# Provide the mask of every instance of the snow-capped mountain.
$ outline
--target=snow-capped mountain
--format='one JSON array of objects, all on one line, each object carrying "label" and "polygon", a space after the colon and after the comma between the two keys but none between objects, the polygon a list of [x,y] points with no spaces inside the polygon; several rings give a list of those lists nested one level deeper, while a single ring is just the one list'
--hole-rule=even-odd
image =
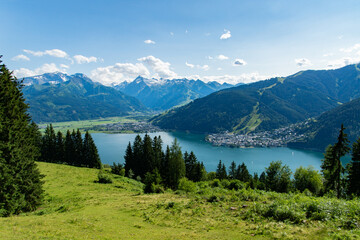
[{"label": "snow-capped mountain", "polygon": [[200,80],[178,79],[148,79],[140,76],[131,82],[125,82],[113,87],[116,89],[126,94],[137,98],[146,106],[155,110],[166,110],[176,106],[185,104],[193,100],[210,94],[216,91],[234,86],[226,83],[222,84],[215,82],[210,82],[206,83]]},{"label": "snow-capped mountain", "polygon": [[37,84],[41,85],[46,83],[55,84],[56,84],[68,81],[68,80],[72,77],[64,73],[59,72],[55,72],[53,73],[46,73],[44,74],[31,77],[25,77],[23,82],[25,86],[34,85],[32,84]]}]

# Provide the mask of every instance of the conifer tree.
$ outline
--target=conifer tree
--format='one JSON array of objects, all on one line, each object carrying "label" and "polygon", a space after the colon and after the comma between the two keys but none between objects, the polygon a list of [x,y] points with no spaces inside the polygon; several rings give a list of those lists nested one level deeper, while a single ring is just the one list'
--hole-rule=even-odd
[{"label": "conifer tree", "polygon": [[350,162],[348,167],[347,188],[347,193],[350,194],[354,194],[358,196],[360,196],[360,139],[359,137],[357,141],[353,143],[352,154],[351,162]]},{"label": "conifer tree", "polygon": [[153,144],[154,160],[154,169],[157,168],[161,173],[161,163],[164,156],[164,154],[162,150],[162,146],[163,142],[162,141],[161,136],[156,137],[156,135],[153,140]]},{"label": "conifer tree", "polygon": [[170,162],[170,147],[167,145],[163,160],[161,166],[161,170],[160,174],[166,186],[169,186],[170,178],[169,174]]},{"label": "conifer tree", "polygon": [[245,164],[246,163],[241,163],[243,164],[239,165],[236,171],[236,178],[241,181],[244,182],[249,182],[251,180],[251,176]]},{"label": "conifer tree", "polygon": [[196,169],[198,165],[199,164],[195,155],[192,150],[189,155],[186,151],[184,154],[184,157],[186,173],[186,177],[190,180],[194,181],[195,178],[196,180],[197,174],[197,169]]},{"label": "conifer tree", "polygon": [[126,149],[124,157],[125,163],[125,173],[129,178],[129,173],[130,169],[132,172],[134,168],[134,160],[133,153],[131,145],[130,141]]},{"label": "conifer tree", "polygon": [[75,165],[75,151],[73,139],[71,134],[69,130],[68,129],[66,134],[65,141],[65,162],[70,165]]},{"label": "conifer tree", "polygon": [[325,191],[327,192],[333,189],[336,193],[338,198],[340,198],[342,194],[344,187],[344,168],[341,162],[341,157],[345,156],[349,152],[350,148],[348,146],[348,142],[347,135],[344,131],[345,129],[342,123],[337,141],[333,146],[329,145],[326,150],[323,161],[321,167],[325,182],[324,183]]},{"label": "conifer tree", "polygon": [[135,138],[133,145],[133,160],[134,158],[133,164],[133,168],[132,170],[134,174],[134,177],[141,176],[142,173],[144,168],[142,159],[143,155],[142,150],[143,152],[143,141],[140,135],[137,135]]},{"label": "conifer tree", "polygon": [[62,134],[59,130],[56,136],[55,149],[55,162],[57,163],[61,163],[65,162],[65,152],[64,139]]},{"label": "conifer tree", "polygon": [[55,157],[56,149],[56,137],[55,132],[52,126],[52,124],[51,124],[46,127],[44,135],[42,139],[42,144],[41,155],[42,161],[49,162],[55,162],[56,160],[56,155]]},{"label": "conifer tree", "polygon": [[82,157],[83,161],[83,165],[84,165],[91,168],[96,168],[100,169],[102,165],[101,166],[101,161],[99,156],[97,148],[91,136],[87,130],[84,137],[83,145],[82,149],[83,149]]},{"label": "conifer tree", "polygon": [[151,138],[148,134],[145,134],[143,141],[142,150],[142,156],[141,160],[143,164],[141,169],[140,176],[143,178],[147,172],[151,172],[156,168],[154,152],[152,139]]},{"label": "conifer tree", "polygon": [[75,155],[74,157],[75,165],[78,166],[86,165],[84,161],[83,154],[83,141],[80,130],[78,128],[77,131],[73,131],[72,136],[74,145]]},{"label": "conifer tree", "polygon": [[169,186],[173,189],[177,189],[179,182],[182,177],[185,177],[185,164],[181,150],[181,149],[176,138],[175,139],[170,149],[170,153],[168,166],[168,182]]},{"label": "conifer tree", "polygon": [[36,128],[31,123],[31,119],[27,113],[28,106],[25,102],[22,92],[22,82],[17,80],[0,60],[0,155],[0,216],[8,216],[12,214],[17,214],[21,212],[34,210],[42,201],[42,176],[39,171],[35,162],[39,157],[39,150],[37,145],[38,135]]},{"label": "conifer tree", "polygon": [[236,164],[233,160],[229,168],[229,177],[233,179],[236,179],[237,177],[237,173],[236,171],[237,167],[236,169]]},{"label": "conifer tree", "polygon": [[221,180],[224,179],[228,178],[227,177],[227,174],[225,165],[220,159],[216,172],[216,177]]}]

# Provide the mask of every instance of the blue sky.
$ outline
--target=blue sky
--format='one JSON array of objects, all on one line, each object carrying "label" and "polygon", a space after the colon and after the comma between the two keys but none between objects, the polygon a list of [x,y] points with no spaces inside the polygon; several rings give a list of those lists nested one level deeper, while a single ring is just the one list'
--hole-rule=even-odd
[{"label": "blue sky", "polygon": [[46,72],[61,71],[70,74],[81,72],[95,80],[107,84],[131,80],[138,76],[161,78],[199,78],[205,81],[250,82],[274,76],[286,76],[302,70],[335,68],[360,61],[360,1],[355,0],[329,1],[269,1],[225,1],[196,0],[188,1],[149,1],[124,0],[120,1],[105,0],[101,1],[65,0],[60,1],[38,0],[0,0],[0,14],[2,21],[2,32],[0,36],[0,52],[6,65],[19,77],[41,74]]}]

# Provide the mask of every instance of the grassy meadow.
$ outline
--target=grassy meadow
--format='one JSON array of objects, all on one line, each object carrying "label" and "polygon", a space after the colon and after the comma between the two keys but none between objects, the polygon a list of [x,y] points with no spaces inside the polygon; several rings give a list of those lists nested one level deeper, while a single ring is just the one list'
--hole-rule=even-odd
[{"label": "grassy meadow", "polygon": [[[109,184],[96,183],[98,170],[38,162],[39,167],[44,177],[45,198],[43,203],[36,211],[6,218],[0,218],[0,239],[353,239],[360,238],[359,228],[355,226],[350,226],[352,222],[357,225],[359,208],[358,200],[349,201],[324,198],[311,197],[301,194],[287,194],[271,193],[243,188],[239,190],[229,190],[223,187],[227,183],[219,182],[203,182],[196,185],[183,185],[182,190],[177,192],[167,191],[161,194],[143,194],[143,184],[136,181],[116,175],[112,175],[113,183]],[[300,209],[310,204],[314,218],[306,217]],[[324,211],[318,210],[320,205]]]},{"label": "grassy meadow", "polygon": [[[112,117],[97,119],[87,120],[75,121],[57,122],[51,123],[53,127],[56,132],[60,131],[64,133],[69,129],[80,129],[80,131],[84,131],[95,126],[104,124],[123,123],[135,122],[145,120],[149,118],[148,116],[136,115],[128,115],[130,116],[118,117]],[[38,125],[42,133],[44,132],[46,127],[49,123],[42,123]],[[91,130],[88,132],[96,132]]]}]

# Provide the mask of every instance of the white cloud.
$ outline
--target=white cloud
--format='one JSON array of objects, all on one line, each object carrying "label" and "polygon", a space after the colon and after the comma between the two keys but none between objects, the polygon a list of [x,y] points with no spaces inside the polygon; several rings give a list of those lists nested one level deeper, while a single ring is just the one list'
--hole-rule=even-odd
[{"label": "white cloud", "polygon": [[265,80],[275,76],[276,75],[270,76],[260,75],[259,73],[255,72],[253,73],[247,73],[239,75],[230,75],[210,76],[205,76],[201,77],[198,75],[188,76],[185,78],[192,79],[199,79],[205,82],[209,82],[214,81],[221,83],[226,83],[224,82],[231,84],[246,83],[250,83],[262,80]]},{"label": "white cloud", "polygon": [[68,69],[69,67],[69,66],[64,64],[60,64],[60,67],[63,68]]},{"label": "white cloud", "polygon": [[224,32],[220,37],[221,40],[229,39],[231,36],[231,32],[228,30],[224,29],[225,34]]},{"label": "white cloud", "polygon": [[144,43],[149,44],[155,44],[155,41],[148,39],[149,40],[145,40]]},{"label": "white cloud", "polygon": [[47,64],[47,63],[36,69],[35,70],[31,70],[26,68],[21,68],[14,71],[15,76],[18,78],[28,77],[31,76],[40,75],[45,73],[60,72],[65,72],[62,68],[62,70],[57,67],[55,63],[53,63]]},{"label": "white cloud", "polygon": [[221,71],[223,69],[220,67],[216,69],[219,71]]},{"label": "white cloud", "polygon": [[213,57],[212,56],[208,56],[207,59],[212,60],[213,60]]},{"label": "white cloud", "polygon": [[332,53],[327,53],[322,55],[324,56],[322,57],[329,57],[335,55]]},{"label": "white cloud", "polygon": [[247,62],[245,60],[241,59],[235,59],[234,63],[232,64],[235,66],[243,66],[247,65]]},{"label": "white cloud", "polygon": [[194,68],[196,66],[193,64],[191,64],[187,62],[185,62],[185,65],[191,68]]},{"label": "white cloud", "polygon": [[220,60],[225,60],[230,59],[226,56],[221,54],[216,57]]},{"label": "white cloud", "polygon": [[341,52],[350,53],[356,50],[360,49],[360,43],[358,43],[348,48],[341,48],[340,50]]},{"label": "white cloud", "polygon": [[97,58],[93,56],[89,57],[86,57],[82,55],[76,55],[73,57],[78,64],[89,63],[93,62],[97,62],[98,60]]},{"label": "white cloud", "polygon": [[166,62],[164,62],[158,58],[155,57],[150,55],[150,56],[140,58],[137,60],[146,64],[151,67],[151,68],[155,73],[155,78],[176,78],[177,76],[177,74],[171,70],[170,69],[170,63]]},{"label": "white cloud", "polygon": [[12,58],[13,61],[22,61],[20,60],[26,61],[30,61],[30,58],[22,54],[18,55]]},{"label": "white cloud", "polygon": [[210,69],[211,68],[207,65],[197,65],[191,64],[187,62],[186,61],[185,65],[191,68],[197,67],[195,68],[200,69],[206,71]]},{"label": "white cloud", "polygon": [[68,54],[65,52],[59,49],[55,49],[42,51],[38,51],[26,50],[25,48],[24,52],[32,55],[35,56],[41,57],[42,56],[47,55],[60,58],[68,58]]},{"label": "white cloud", "polygon": [[204,65],[200,66],[202,65],[197,65],[198,68],[205,71],[207,71],[211,68],[207,65]]},{"label": "white cloud", "polygon": [[295,62],[298,67],[304,67],[312,65],[311,61],[309,59],[305,58],[299,58],[301,59],[296,59],[294,60]]},{"label": "white cloud", "polygon": [[360,57],[342,57],[344,58],[333,60],[328,62],[327,67],[329,69],[333,69],[338,68],[351,64],[359,63],[360,61]]},{"label": "white cloud", "polygon": [[117,64],[111,66],[103,67],[98,68],[91,71],[91,79],[95,81],[99,82],[105,85],[118,84],[124,81],[130,81],[134,79],[136,77],[140,75],[144,77],[150,77],[150,73],[148,69],[141,63],[131,64],[133,63],[115,63]]}]

